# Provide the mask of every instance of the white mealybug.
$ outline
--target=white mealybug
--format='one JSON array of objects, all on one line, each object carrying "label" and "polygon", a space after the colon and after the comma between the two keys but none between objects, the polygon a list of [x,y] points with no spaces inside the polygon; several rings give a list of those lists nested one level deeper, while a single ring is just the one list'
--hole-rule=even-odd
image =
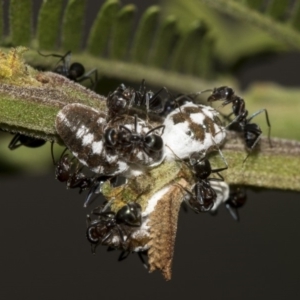
[{"label": "white mealybug", "polygon": [[218,117],[218,112],[209,106],[197,105],[191,102],[188,102],[175,110],[168,115],[164,121],[165,129],[162,137],[166,146],[165,155],[167,160],[173,160],[176,156],[181,159],[185,159],[195,152],[204,152],[208,153],[210,149],[215,148],[222,144],[226,136],[225,128],[221,124],[221,122]]},{"label": "white mealybug", "polygon": [[61,110],[59,112],[56,118],[56,130],[60,137],[71,152],[81,163],[92,171],[99,174],[114,175],[122,173],[128,169],[128,164],[117,156],[114,150],[104,147],[103,136],[106,123],[106,114],[84,105],[76,103],[67,105]]}]

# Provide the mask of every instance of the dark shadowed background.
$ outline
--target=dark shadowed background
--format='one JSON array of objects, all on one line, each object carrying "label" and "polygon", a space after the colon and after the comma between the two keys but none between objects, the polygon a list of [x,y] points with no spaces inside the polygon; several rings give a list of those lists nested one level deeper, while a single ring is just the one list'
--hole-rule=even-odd
[{"label": "dark shadowed background", "polygon": [[[115,251],[109,252],[103,247],[98,247],[96,255],[91,254],[90,247],[85,237],[85,218],[89,210],[82,207],[84,195],[80,195],[75,191],[66,191],[65,185],[54,180],[54,166],[48,175],[37,176],[7,175],[1,174],[0,181],[1,191],[0,230],[1,244],[0,251],[1,299],[131,299],[172,299],[176,298],[205,299],[300,299],[300,263],[299,259],[300,247],[299,237],[300,233],[300,201],[298,193],[278,191],[265,191],[255,192],[248,189],[248,202],[240,212],[241,222],[235,223],[223,206],[215,217],[205,214],[197,215],[190,211],[186,214],[181,210],[173,266],[173,279],[166,283],[159,272],[148,274],[135,253],[122,262],[117,261],[119,253]],[[266,80],[294,86],[299,85],[300,56],[292,53],[270,58],[267,62],[261,60],[250,62],[242,69],[238,71],[243,87],[255,80]],[[38,149],[29,149],[33,156],[38,156]],[[49,149],[49,163],[51,163],[50,145],[46,145]],[[272,126],[276,126],[276,121],[271,117]]]}]

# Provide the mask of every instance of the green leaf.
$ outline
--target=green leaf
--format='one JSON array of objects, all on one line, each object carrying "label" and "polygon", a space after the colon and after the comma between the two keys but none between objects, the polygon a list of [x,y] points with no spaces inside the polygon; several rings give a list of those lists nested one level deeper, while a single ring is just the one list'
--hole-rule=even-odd
[{"label": "green leaf", "polygon": [[169,60],[170,54],[172,51],[175,43],[178,36],[177,24],[175,16],[170,16],[162,21],[162,24],[158,30],[157,37],[154,42],[153,50],[151,54],[150,61],[150,65],[157,67],[166,67]]},{"label": "green leaf", "polygon": [[10,3],[9,22],[10,20],[10,30],[11,40],[13,44],[18,45],[29,46],[31,41],[32,20],[31,17],[32,12],[31,5],[32,4],[30,0],[24,0],[20,1],[16,0],[11,0]]},{"label": "green leaf", "polygon": [[81,48],[83,29],[84,20],[85,6],[86,0],[69,0],[64,15],[63,19],[62,36],[62,48],[67,51],[71,50],[73,52],[78,52]]},{"label": "green leaf", "polygon": [[293,13],[290,24],[297,30],[300,30],[300,2],[298,1],[296,1],[294,5]]},{"label": "green leaf", "polygon": [[111,46],[110,57],[113,59],[124,59],[129,49],[131,34],[132,34],[134,17],[137,8],[133,5],[127,5],[118,12],[117,17],[116,24],[114,28],[111,40]]},{"label": "green leaf", "polygon": [[150,54],[155,33],[157,26],[160,9],[156,6],[151,6],[153,7],[148,8],[141,19],[137,30],[132,48],[132,54],[131,52],[132,60],[136,63],[147,64]]},{"label": "green leaf", "polygon": [[[233,17],[258,27],[259,29],[263,30],[284,44],[286,44],[290,47],[300,49],[300,36],[299,32],[293,29],[293,28],[282,22],[277,22],[268,15],[254,10],[250,10],[244,5],[238,2],[231,0],[199,0],[203,3],[207,4],[213,8],[214,8]],[[288,24],[289,19],[285,20]]]},{"label": "green leaf", "polygon": [[[191,27],[187,31],[181,35],[181,38],[174,52],[171,63],[171,70],[183,71],[185,73],[189,73],[193,74],[195,69],[195,61],[197,61],[201,47],[205,44],[204,36],[205,36],[207,29],[205,25],[198,21],[198,22],[193,23]],[[203,57],[204,61],[207,57]]]},{"label": "green leaf", "polygon": [[249,8],[257,10],[261,10],[262,6],[263,8],[263,2],[265,1],[261,0],[246,0],[245,2],[248,6]]},{"label": "green leaf", "polygon": [[[230,65],[241,59],[241,57],[247,57],[265,51],[279,51],[287,48],[294,49],[300,49],[300,33],[293,28],[290,24],[294,15],[291,13],[284,18],[284,23],[273,18],[270,13],[262,12],[249,8],[243,1],[225,0],[192,0],[188,1],[172,0],[164,0],[164,15],[173,14],[178,17],[181,30],[185,30],[193,22],[200,19],[205,21],[215,41],[216,51],[217,56],[225,65]],[[232,18],[224,18],[224,14]],[[288,9],[288,3],[286,9]]]},{"label": "green leaf", "polygon": [[106,1],[100,10],[90,32],[89,39],[88,37],[87,51],[91,54],[96,55],[103,54],[107,46],[108,40],[114,24],[119,6],[119,1],[115,0]]},{"label": "green leaf", "polygon": [[290,5],[290,1],[288,0],[274,0],[270,1],[269,5],[267,8],[267,13],[273,18],[279,20],[284,20],[285,17],[288,11],[289,5]]},{"label": "green leaf", "polygon": [[[39,49],[47,50],[51,50],[56,49],[60,31],[61,23],[62,6],[63,2],[59,0],[43,0],[41,8],[38,15],[37,34]],[[51,24],[51,26],[48,25]]]}]

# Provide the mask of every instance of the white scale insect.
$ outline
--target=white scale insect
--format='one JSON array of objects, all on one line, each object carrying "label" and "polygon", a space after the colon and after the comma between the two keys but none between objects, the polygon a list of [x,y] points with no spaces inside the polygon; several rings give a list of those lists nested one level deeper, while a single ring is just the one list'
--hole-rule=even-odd
[{"label": "white scale insect", "polygon": [[166,147],[165,152],[165,158],[168,160],[173,160],[177,158],[184,159],[189,157],[192,153],[199,152],[204,152],[208,153],[212,148],[216,149],[224,142],[226,135],[225,128],[221,125],[221,121],[219,120],[217,111],[210,107],[202,105],[197,105],[191,102],[188,102],[172,112],[167,116],[164,122],[165,128],[163,136],[162,136]]}]

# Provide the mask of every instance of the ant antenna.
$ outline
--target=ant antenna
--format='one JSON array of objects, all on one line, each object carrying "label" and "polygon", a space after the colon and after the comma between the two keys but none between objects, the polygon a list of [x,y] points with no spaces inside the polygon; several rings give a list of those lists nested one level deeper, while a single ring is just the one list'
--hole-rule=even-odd
[{"label": "ant antenna", "polygon": [[[55,166],[57,162],[55,161],[54,154],[54,148],[53,144],[54,146],[54,141],[52,141],[51,144],[51,154],[53,163]],[[62,153],[60,157],[64,157],[63,156],[68,149],[67,146]]]}]

